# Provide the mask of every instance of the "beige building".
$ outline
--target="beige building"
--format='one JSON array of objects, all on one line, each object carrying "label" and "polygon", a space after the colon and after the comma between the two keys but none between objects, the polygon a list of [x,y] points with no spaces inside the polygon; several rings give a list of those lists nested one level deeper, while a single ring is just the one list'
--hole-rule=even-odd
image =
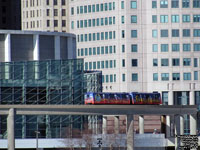
[{"label": "beige building", "polygon": [[64,32],[68,32],[68,20],[69,16],[68,9],[68,5],[69,1],[67,0],[21,0],[21,4],[22,20],[22,30],[28,30],[45,31]]}]

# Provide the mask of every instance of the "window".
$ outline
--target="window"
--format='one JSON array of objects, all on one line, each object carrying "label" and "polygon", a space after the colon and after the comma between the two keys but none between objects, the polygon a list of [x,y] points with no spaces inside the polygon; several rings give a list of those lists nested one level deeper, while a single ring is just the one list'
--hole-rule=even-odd
[{"label": "window", "polygon": [[193,36],[196,37],[200,37],[200,29],[194,29],[193,32]]},{"label": "window", "polygon": [[173,52],[178,51],[180,51],[180,45],[178,44],[172,44],[172,50]]},{"label": "window", "polygon": [[49,5],[49,0],[46,0],[46,5]]},{"label": "window", "polygon": [[155,29],[153,30],[152,31],[152,36],[153,38],[157,38],[157,30]]},{"label": "window", "polygon": [[137,23],[137,16],[136,15],[132,15],[131,18],[131,23]]},{"label": "window", "polygon": [[109,75],[106,75],[106,83],[110,82],[109,81]]},{"label": "window", "polygon": [[123,43],[122,48],[122,53],[126,52],[125,51],[125,45]]},{"label": "window", "polygon": [[179,8],[179,0],[171,0],[171,8]]},{"label": "window", "polygon": [[137,52],[138,51],[138,47],[137,44],[132,44],[131,47],[131,52]]},{"label": "window", "polygon": [[131,38],[137,38],[137,30],[131,30]]},{"label": "window", "polygon": [[189,8],[190,6],[190,0],[182,0],[182,8]]},{"label": "window", "polygon": [[172,66],[179,66],[180,65],[180,61],[179,58],[173,58],[172,61]]},{"label": "window", "polygon": [[101,61],[101,68],[104,69],[104,61]]},{"label": "window", "polygon": [[152,47],[152,51],[154,52],[158,52],[158,44],[153,44]]},{"label": "window", "polygon": [[183,73],[183,79],[186,80],[191,80],[191,73],[187,72],[188,73]]},{"label": "window", "polygon": [[122,67],[125,67],[125,59],[122,59]]},{"label": "window", "polygon": [[180,80],[180,73],[173,73],[172,76],[172,80],[177,81],[175,80]]},{"label": "window", "polygon": [[137,7],[137,2],[135,1],[131,1],[131,9],[136,9]]},{"label": "window", "polygon": [[193,45],[194,51],[200,51],[200,44],[195,44]]},{"label": "window", "polygon": [[198,58],[194,58],[194,67],[198,67]]},{"label": "window", "polygon": [[125,38],[125,32],[126,31],[122,30],[122,38]]},{"label": "window", "polygon": [[160,23],[168,23],[168,15],[160,15]]},{"label": "window", "polygon": [[200,0],[193,0],[193,8],[200,8]]},{"label": "window", "polygon": [[57,27],[58,25],[58,20],[54,20],[54,27]]},{"label": "window", "polygon": [[50,10],[48,8],[46,11],[46,16],[50,16]]},{"label": "window", "polygon": [[158,81],[158,73],[153,73],[153,81]]},{"label": "window", "polygon": [[172,37],[179,37],[179,29],[172,29]]},{"label": "window", "polygon": [[66,20],[62,20],[62,27],[66,27]]},{"label": "window", "polygon": [[132,67],[137,67],[138,66],[138,62],[137,59],[132,59]]},{"label": "window", "polygon": [[125,74],[122,74],[122,81],[125,82]]},{"label": "window", "polygon": [[191,51],[191,45],[189,44],[183,44],[183,51]]},{"label": "window", "polygon": [[121,1],[121,9],[124,9],[124,1]]},{"label": "window", "polygon": [[168,0],[161,0],[160,3],[160,8],[168,8]]},{"label": "window", "polygon": [[157,1],[153,0],[152,3],[152,8],[157,8]]},{"label": "window", "polygon": [[162,92],[162,99],[163,105],[168,105],[168,92]]},{"label": "window", "polygon": [[190,29],[183,29],[183,37],[190,37]]},{"label": "window", "polygon": [[161,66],[169,66],[169,62],[168,59],[161,59]]},{"label": "window", "polygon": [[124,16],[121,16],[121,23],[124,24],[125,23],[125,19]]},{"label": "window", "polygon": [[51,26],[50,25],[50,20],[47,20],[47,27]]},{"label": "window", "polygon": [[153,66],[158,66],[158,59],[153,59]]},{"label": "window", "polygon": [[152,15],[152,23],[157,23],[157,15]]},{"label": "window", "polygon": [[71,15],[74,15],[74,7],[72,7],[71,10]]},{"label": "window", "polygon": [[183,66],[190,66],[191,64],[191,59],[189,58],[183,58]]},{"label": "window", "polygon": [[56,9],[54,9],[54,16],[58,16],[58,10]]},{"label": "window", "polygon": [[164,81],[168,81],[169,79],[169,73],[161,73],[161,80]]},{"label": "window", "polygon": [[52,1],[55,2],[52,4],[57,5],[57,0]]},{"label": "window", "polygon": [[65,0],[62,0],[62,5],[65,5]]},{"label": "window", "polygon": [[105,63],[106,63],[105,68],[108,68],[109,64],[108,66],[108,60],[106,60]]},{"label": "window", "polygon": [[168,37],[168,30],[167,29],[163,29],[162,31],[161,29],[161,37]]},{"label": "window", "polygon": [[168,48],[169,50],[168,45],[168,44],[161,44],[161,52],[168,52]]},{"label": "window", "polygon": [[132,81],[138,81],[138,74],[136,73],[132,73]]},{"label": "window", "polygon": [[198,71],[194,71],[194,80],[198,80]]},{"label": "window", "polygon": [[196,15],[193,15],[193,22],[200,22],[200,14]]},{"label": "window", "polygon": [[190,15],[182,15],[182,21],[185,22],[190,22]]},{"label": "window", "polygon": [[171,18],[171,22],[174,23],[179,23],[179,15],[172,15]]},{"label": "window", "polygon": [[99,4],[96,4],[96,12],[99,12]]},{"label": "window", "polygon": [[62,9],[62,16],[66,16],[66,12],[65,9]]}]

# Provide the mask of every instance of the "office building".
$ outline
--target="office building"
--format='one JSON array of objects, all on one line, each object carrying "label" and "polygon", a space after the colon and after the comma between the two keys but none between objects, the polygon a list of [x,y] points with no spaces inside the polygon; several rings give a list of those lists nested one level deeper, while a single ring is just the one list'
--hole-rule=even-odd
[{"label": "office building", "polygon": [[68,32],[68,20],[69,16],[68,9],[68,5],[69,1],[67,0],[21,0],[22,16],[22,30],[26,30],[45,31],[66,32]]},{"label": "office building", "polygon": [[[200,99],[200,71],[199,67],[200,63],[200,29],[199,25],[200,21],[200,0],[118,0],[120,1],[111,0],[103,1],[97,0],[89,1],[74,0],[69,2],[70,22],[70,32],[76,34],[77,38],[77,54],[78,58],[84,58],[85,62],[85,70],[102,70],[103,76],[103,91],[112,92],[160,92],[162,95],[163,104],[174,105],[191,105],[195,104],[199,105]],[[189,119],[189,116],[185,116],[185,132],[189,133],[187,120]]]},{"label": "office building", "polygon": [[0,10],[1,8],[0,15],[0,29],[5,29],[16,30],[20,30],[21,28],[21,1],[19,0],[1,0],[0,3]]}]

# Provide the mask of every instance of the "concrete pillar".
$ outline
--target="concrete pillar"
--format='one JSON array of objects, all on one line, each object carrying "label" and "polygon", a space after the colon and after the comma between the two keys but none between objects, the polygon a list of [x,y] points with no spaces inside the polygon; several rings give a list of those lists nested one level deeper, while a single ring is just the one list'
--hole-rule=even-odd
[{"label": "concrete pillar", "polygon": [[7,119],[7,134],[8,146],[8,150],[15,150],[15,129],[14,131],[15,127],[15,110],[14,108],[10,108],[9,111],[9,113]]},{"label": "concrete pillar", "polygon": [[55,50],[55,59],[59,60],[60,59],[61,59],[60,44],[60,36],[55,36],[54,40]]},{"label": "concrete pillar", "polygon": [[33,47],[34,45],[33,54],[33,60],[39,60],[39,51],[40,53],[39,46],[39,35],[34,35],[33,38]]},{"label": "concrete pillar", "polygon": [[103,128],[103,134],[107,134],[107,116],[103,116],[103,125],[102,130]]},{"label": "concrete pillar", "polygon": [[190,91],[190,105],[195,105],[194,92],[195,91]]},{"label": "concrete pillar", "polygon": [[114,130],[115,134],[119,134],[119,116],[114,116]]},{"label": "concrete pillar", "polygon": [[[168,139],[171,135],[171,129],[174,127],[171,127],[170,115],[169,117],[167,114],[166,119],[166,136]],[[173,92],[171,89],[168,93],[168,105],[174,105],[173,96]]]},{"label": "concrete pillar", "polygon": [[127,150],[134,150],[134,135],[133,130],[134,132],[134,125],[133,127],[134,123],[134,119],[133,115],[127,115],[127,125],[126,123],[127,129]]},{"label": "concrete pillar", "polygon": [[184,135],[184,118],[181,114],[180,119],[180,135]]},{"label": "concrete pillar", "polygon": [[5,62],[10,62],[11,60],[11,35],[9,34],[6,35],[5,44]]},{"label": "concrete pillar", "polygon": [[170,116],[168,114],[166,117],[166,137],[169,138],[170,136],[170,131],[171,133],[170,128]]},{"label": "concrete pillar", "polygon": [[174,120],[175,126],[174,124],[175,128],[175,150],[178,150],[180,146],[180,138],[176,137],[179,136],[180,136],[180,116],[179,115],[175,115]]},{"label": "concrete pillar", "polygon": [[139,134],[144,134],[144,117],[145,116],[141,115],[139,117]]},{"label": "concrete pillar", "polygon": [[195,114],[191,114],[190,117],[190,135],[196,135],[197,133],[197,115]]}]

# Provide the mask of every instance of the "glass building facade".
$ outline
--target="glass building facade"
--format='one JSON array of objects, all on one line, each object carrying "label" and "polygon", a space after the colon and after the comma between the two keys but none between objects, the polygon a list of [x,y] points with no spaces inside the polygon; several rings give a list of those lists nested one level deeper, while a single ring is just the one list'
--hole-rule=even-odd
[{"label": "glass building facade", "polygon": [[[0,63],[0,105],[17,104],[25,104],[37,105],[39,104],[66,105],[70,104],[75,105],[84,104],[84,93],[90,91],[95,91],[93,92],[101,91],[101,72],[84,72],[83,67],[83,59],[73,59],[71,60],[57,60],[35,61],[11,62],[4,62]],[[17,115],[15,120],[16,126],[16,138],[31,138],[35,137],[35,131],[40,131],[39,138],[60,138],[68,136],[74,134],[69,132],[73,128],[77,128],[82,130],[84,122],[86,122],[89,116],[73,116],[69,115],[65,116],[52,116],[48,115],[38,116],[30,116]],[[2,138],[6,138],[7,132],[6,116],[0,116],[0,134]]]}]

